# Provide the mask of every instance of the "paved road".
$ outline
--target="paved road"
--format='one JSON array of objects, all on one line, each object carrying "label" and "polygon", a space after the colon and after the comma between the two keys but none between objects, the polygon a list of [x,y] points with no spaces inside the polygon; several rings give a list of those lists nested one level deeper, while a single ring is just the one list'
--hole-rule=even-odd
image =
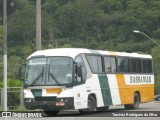
[{"label": "paved road", "polygon": [[133,110],[126,110],[125,111],[124,106],[111,106],[107,112],[94,112],[93,114],[83,115],[79,115],[81,114],[77,111],[69,112],[65,111],[61,111],[57,116],[62,116],[60,117],[65,116],[73,116],[88,117],[100,117],[105,116],[103,117],[109,116],[113,116],[112,112],[113,113],[119,113],[123,112],[122,113],[127,111],[130,112],[140,112],[147,111],[145,112],[149,111],[147,112],[154,111],[160,111],[160,102],[153,101],[153,102],[146,103],[140,104],[139,109]]},{"label": "paved road", "polygon": [[[116,119],[121,120],[126,120],[124,119],[128,120],[128,118],[127,119],[124,117],[119,117],[122,115],[126,113],[126,112],[131,113],[141,114],[141,112],[146,111],[146,113],[154,113],[154,111],[159,111],[159,115],[160,113],[160,102],[154,102],[156,101],[148,103],[140,104],[140,106],[138,110],[125,110],[123,106],[114,106],[110,107],[108,111],[106,112],[94,112],[93,114],[81,115],[80,115],[78,111],[61,111],[57,116],[53,117],[49,117],[43,113],[41,114],[45,116],[41,118],[10,118],[4,119],[3,117],[3,120],[17,120],[21,119],[26,120],[83,120],[81,119],[88,120],[106,120],[111,119],[118,120]],[[148,120],[146,119],[151,120],[153,119],[154,120],[159,119],[158,117],[153,117],[149,116],[151,117],[146,118],[148,117],[141,117],[141,119]],[[120,115],[118,117],[114,117],[113,118],[113,114],[118,115],[116,114]],[[130,117],[129,119],[131,120],[135,118],[134,117]],[[112,117],[108,117],[108,116],[112,116]],[[153,115],[155,114],[150,114]]]}]

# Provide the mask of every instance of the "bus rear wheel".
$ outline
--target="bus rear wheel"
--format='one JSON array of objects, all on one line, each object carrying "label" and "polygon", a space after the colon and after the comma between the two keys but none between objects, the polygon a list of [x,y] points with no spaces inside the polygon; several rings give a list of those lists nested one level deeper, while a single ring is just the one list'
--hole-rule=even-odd
[{"label": "bus rear wheel", "polygon": [[134,96],[134,103],[129,105],[124,105],[125,107],[125,109],[138,109],[139,108],[140,98],[139,94],[137,93],[135,93]]},{"label": "bus rear wheel", "polygon": [[94,111],[95,111],[96,105],[96,101],[94,97],[90,95],[88,97],[88,106],[87,104],[88,108],[86,109],[81,109],[78,111],[82,114],[86,114],[91,113]]}]

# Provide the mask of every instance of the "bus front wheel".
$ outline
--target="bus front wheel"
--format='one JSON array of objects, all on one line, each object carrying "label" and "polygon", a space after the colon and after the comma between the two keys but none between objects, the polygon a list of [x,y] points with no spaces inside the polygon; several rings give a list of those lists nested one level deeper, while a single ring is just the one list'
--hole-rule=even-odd
[{"label": "bus front wheel", "polygon": [[58,114],[60,112],[58,111],[51,111],[46,110],[42,111],[47,115],[50,116],[54,116]]},{"label": "bus front wheel", "polygon": [[90,96],[89,94],[88,99],[87,109],[81,109],[78,111],[82,114],[86,114],[91,113],[94,111],[95,111],[96,106],[96,102],[95,98],[91,95]]}]

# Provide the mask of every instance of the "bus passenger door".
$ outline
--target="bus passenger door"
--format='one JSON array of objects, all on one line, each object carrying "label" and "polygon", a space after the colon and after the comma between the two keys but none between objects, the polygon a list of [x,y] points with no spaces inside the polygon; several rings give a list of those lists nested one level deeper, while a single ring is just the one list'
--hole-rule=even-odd
[{"label": "bus passenger door", "polygon": [[85,67],[82,61],[83,60],[79,60],[82,62],[76,62],[75,65],[74,70],[75,68],[75,74],[74,76],[75,78],[73,90],[74,92],[74,103],[75,109],[80,109],[87,108],[87,98],[86,87],[85,83],[87,74]]},{"label": "bus passenger door", "polygon": [[82,109],[87,108],[87,97],[85,85],[77,85],[79,86],[75,86],[73,89],[74,93],[74,105],[75,109]]}]

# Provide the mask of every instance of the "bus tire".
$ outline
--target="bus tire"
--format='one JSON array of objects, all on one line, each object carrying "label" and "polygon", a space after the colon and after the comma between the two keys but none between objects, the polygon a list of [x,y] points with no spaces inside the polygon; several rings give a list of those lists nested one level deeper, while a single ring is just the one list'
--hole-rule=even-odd
[{"label": "bus tire", "polygon": [[134,104],[132,106],[133,109],[138,109],[139,108],[140,98],[139,94],[137,93],[135,93],[134,96]]},{"label": "bus tire", "polygon": [[139,94],[137,93],[135,93],[134,96],[134,103],[129,105],[124,105],[125,107],[125,109],[138,109],[139,108],[140,98]]},{"label": "bus tire", "polygon": [[98,110],[96,111],[103,111],[101,112],[105,111],[104,112],[107,111],[108,111],[109,107],[110,106],[105,106],[103,107],[99,107],[95,108]]},{"label": "bus tire", "polygon": [[58,114],[60,112],[58,111],[44,111],[46,110],[42,111],[47,115],[50,116],[54,116]]},{"label": "bus tire", "polygon": [[78,111],[82,114],[86,114],[91,113],[94,111],[95,111],[96,106],[96,102],[95,98],[91,95],[89,95],[88,98],[88,106],[87,104],[88,108],[86,109],[81,109]]}]

